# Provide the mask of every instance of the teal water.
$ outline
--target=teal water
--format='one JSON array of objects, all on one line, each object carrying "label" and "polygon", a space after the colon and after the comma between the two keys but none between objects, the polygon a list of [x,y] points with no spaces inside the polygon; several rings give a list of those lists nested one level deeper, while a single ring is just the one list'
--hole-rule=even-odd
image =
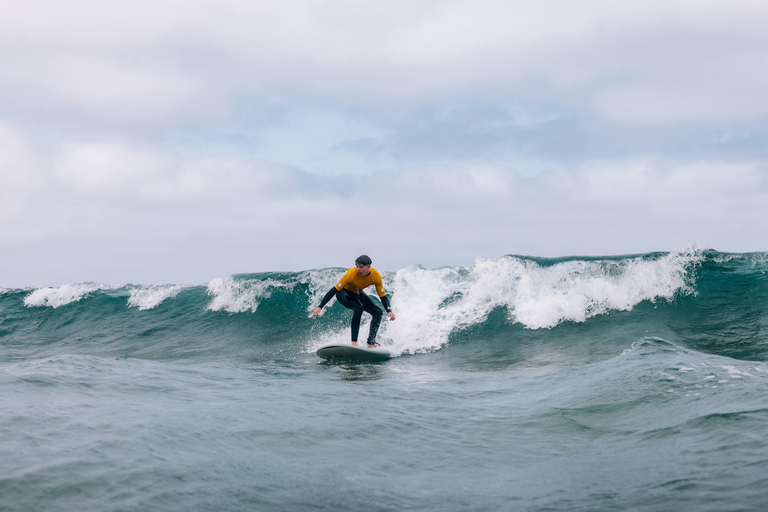
[{"label": "teal water", "polygon": [[768,504],[768,282],[766,253],[736,255],[694,250],[621,257],[544,259],[508,256],[462,268],[425,269],[417,266],[382,274],[398,319],[384,324],[378,340],[396,355],[383,363],[333,364],[315,357],[314,350],[325,342],[347,340],[350,312],[333,302],[317,320],[309,314],[344,269],[229,276],[204,285],[118,286],[90,283],[0,292],[0,510],[659,510],[764,510]]}]

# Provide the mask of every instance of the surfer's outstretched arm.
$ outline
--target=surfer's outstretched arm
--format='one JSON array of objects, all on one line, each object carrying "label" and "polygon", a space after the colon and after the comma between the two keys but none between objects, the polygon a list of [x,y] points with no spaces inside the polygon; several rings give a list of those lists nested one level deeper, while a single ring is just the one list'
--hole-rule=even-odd
[{"label": "surfer's outstretched arm", "polygon": [[320,313],[322,309],[338,292],[338,291],[334,285],[324,297],[321,302],[319,306],[313,312],[313,317],[317,317]]}]

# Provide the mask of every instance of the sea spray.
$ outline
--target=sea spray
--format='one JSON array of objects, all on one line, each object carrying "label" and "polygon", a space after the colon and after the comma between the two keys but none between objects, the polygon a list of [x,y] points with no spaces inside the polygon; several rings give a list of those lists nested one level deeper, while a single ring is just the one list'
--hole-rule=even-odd
[{"label": "sea spray", "polygon": [[208,285],[208,292],[213,298],[207,308],[212,311],[224,311],[232,313],[255,312],[261,301],[270,297],[274,289],[292,289],[296,282],[293,278],[283,281],[272,279],[237,278],[232,275],[222,279],[214,279]]},{"label": "sea spray", "polygon": [[473,268],[458,267],[429,270],[419,267],[412,267],[398,271],[393,278],[393,307],[406,313],[399,317],[397,323],[387,326],[386,335],[398,351],[415,353],[437,349],[448,341],[450,335],[458,330],[483,322],[491,311],[497,308],[506,308],[510,322],[520,324],[529,329],[552,328],[564,322],[583,322],[592,317],[611,311],[626,311],[643,301],[671,300],[678,294],[693,293],[692,270],[701,262],[702,254],[692,249],[679,253],[603,259],[556,261],[509,256],[492,260],[479,259]]},{"label": "sea spray", "polygon": [[116,289],[118,287],[108,285],[93,283],[74,283],[65,285],[58,287],[51,287],[39,288],[31,292],[24,300],[25,305],[29,307],[47,307],[58,308],[83,299],[96,291]]},{"label": "sea spray", "polygon": [[141,310],[149,310],[156,307],[166,300],[177,296],[183,290],[189,287],[184,285],[152,285],[137,287],[130,290],[130,296],[127,303],[131,307],[135,307]]}]

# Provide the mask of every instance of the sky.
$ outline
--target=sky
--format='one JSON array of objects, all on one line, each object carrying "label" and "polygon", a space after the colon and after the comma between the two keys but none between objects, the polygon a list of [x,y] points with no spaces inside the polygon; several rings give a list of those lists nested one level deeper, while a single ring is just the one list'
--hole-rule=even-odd
[{"label": "sky", "polygon": [[763,1],[441,0],[217,0],[1,1],[0,17],[0,288],[50,286],[87,281],[111,284],[200,284],[229,274],[352,266],[358,254],[369,253],[378,269],[464,265],[509,254],[543,256],[632,254],[695,247],[730,252],[768,251],[768,3]]}]

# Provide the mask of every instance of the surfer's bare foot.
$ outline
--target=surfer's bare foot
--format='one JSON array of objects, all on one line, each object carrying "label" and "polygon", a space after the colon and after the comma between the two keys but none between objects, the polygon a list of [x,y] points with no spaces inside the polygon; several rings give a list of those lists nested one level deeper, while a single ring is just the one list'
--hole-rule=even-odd
[{"label": "surfer's bare foot", "polygon": [[367,348],[372,349],[376,348],[378,346],[375,344],[369,344],[368,343]]},{"label": "surfer's bare foot", "polygon": [[358,343],[355,341],[354,341],[350,343],[354,346],[358,346]]}]

